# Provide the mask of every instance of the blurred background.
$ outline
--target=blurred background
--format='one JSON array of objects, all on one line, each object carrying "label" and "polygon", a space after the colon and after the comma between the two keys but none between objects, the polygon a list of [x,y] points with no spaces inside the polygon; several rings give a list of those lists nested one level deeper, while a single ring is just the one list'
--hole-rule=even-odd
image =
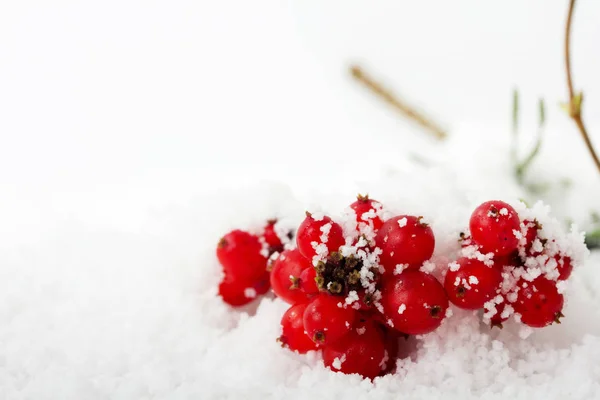
[{"label": "blurred background", "polygon": [[[543,96],[547,105],[547,133],[542,151],[548,163],[558,170],[567,164],[585,184],[598,185],[598,177],[574,125],[557,105],[567,100],[563,48],[567,1],[504,1],[500,4],[472,0],[436,1],[360,0],[244,1],[159,1],[109,0],[101,2],[58,0],[51,2],[25,0],[0,3],[0,228],[3,242],[29,241],[69,219],[135,231],[153,208],[181,202],[196,194],[265,179],[284,180],[300,190],[323,185],[334,191],[345,180],[331,177],[368,178],[375,163],[400,163],[413,152],[432,159],[443,157],[445,147],[352,80],[347,67],[356,63],[407,101],[441,123],[453,138],[460,136],[465,158],[474,156],[468,145],[493,147],[510,137],[512,91],[516,86],[520,92],[524,143],[533,143],[537,122],[537,100]],[[584,115],[596,147],[600,149],[600,55],[598,51],[600,3],[592,0],[578,1],[573,30],[573,67],[576,87],[585,91]]]}]

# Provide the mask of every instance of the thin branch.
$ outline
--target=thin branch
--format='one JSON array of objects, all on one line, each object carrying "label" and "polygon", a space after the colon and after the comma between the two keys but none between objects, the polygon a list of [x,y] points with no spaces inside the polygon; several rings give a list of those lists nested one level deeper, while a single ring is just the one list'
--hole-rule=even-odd
[{"label": "thin branch", "polygon": [[357,66],[350,66],[350,72],[355,79],[363,84],[370,90],[389,104],[401,114],[417,123],[426,130],[440,140],[444,139],[447,135],[443,129],[409,105],[399,99],[390,91],[385,88],[379,83],[374,80],[363,71],[361,67]]},{"label": "thin branch", "polygon": [[574,90],[571,70],[570,55],[570,38],[573,12],[576,0],[570,0],[569,8],[567,17],[565,37],[565,62],[568,88],[569,92],[569,100],[568,109],[570,117],[573,119],[579,130],[582,136],[590,154],[599,172],[600,172],[600,159],[596,153],[590,139],[581,116],[581,105],[583,98],[581,93],[576,94]]}]

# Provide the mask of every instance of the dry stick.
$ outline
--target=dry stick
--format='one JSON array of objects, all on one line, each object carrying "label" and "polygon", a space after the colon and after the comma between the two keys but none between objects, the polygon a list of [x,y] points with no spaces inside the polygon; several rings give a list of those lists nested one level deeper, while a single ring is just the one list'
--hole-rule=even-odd
[{"label": "dry stick", "polygon": [[600,173],[600,160],[594,149],[581,116],[581,111],[582,95],[580,94],[576,95],[574,91],[571,73],[570,56],[570,37],[573,11],[576,0],[570,0],[566,26],[565,43],[565,61],[567,78],[567,82],[569,93],[569,103],[568,108],[570,117],[573,119],[579,130],[598,170]]},{"label": "dry stick", "polygon": [[351,66],[350,71],[353,77],[360,82],[385,101],[392,106],[403,115],[416,122],[440,140],[444,139],[447,135],[445,131],[422,114],[417,111],[412,107],[403,102],[386,89],[381,85],[365,74],[361,67],[357,66]]}]

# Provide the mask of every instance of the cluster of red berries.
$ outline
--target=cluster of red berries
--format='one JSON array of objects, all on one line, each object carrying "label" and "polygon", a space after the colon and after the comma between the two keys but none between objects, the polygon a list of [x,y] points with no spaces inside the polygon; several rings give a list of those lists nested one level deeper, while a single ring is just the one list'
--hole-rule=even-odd
[{"label": "cluster of red berries", "polygon": [[471,217],[469,226],[470,236],[462,234],[462,258],[449,264],[444,285],[450,301],[458,307],[473,310],[484,309],[483,320],[493,326],[500,326],[513,315],[519,321],[526,325],[537,328],[560,322],[564,300],[561,290],[561,282],[569,277],[573,269],[572,260],[558,245],[554,240],[545,236],[541,224],[536,220],[520,220],[518,214],[513,207],[503,201],[488,201],[476,208]]},{"label": "cluster of red berries", "polygon": [[[472,213],[469,234],[461,233],[462,257],[439,272],[430,260],[435,248],[435,238],[432,230],[422,217],[408,215],[388,216],[379,202],[361,195],[346,211],[341,224],[322,214],[308,213],[298,228],[294,247],[291,233],[276,231],[276,223],[270,221],[260,236],[237,230],[229,233],[220,242],[216,252],[226,275],[218,291],[226,302],[235,306],[245,304],[271,287],[274,294],[291,305],[281,320],[282,335],[278,339],[283,346],[300,353],[321,349],[325,365],[335,371],[358,374],[370,378],[392,372],[398,354],[401,336],[420,335],[435,331],[449,313],[449,301],[461,308],[473,310],[484,309],[483,319],[497,326],[513,314],[528,326],[543,327],[560,318],[563,301],[558,282],[568,277],[572,268],[570,260],[553,241],[545,239],[538,221],[520,221],[517,212],[508,204],[498,201],[485,202]],[[433,272],[445,273],[443,286]]]},{"label": "cluster of red berries", "polygon": [[241,306],[249,303],[259,296],[268,292],[270,285],[270,275],[267,269],[268,256],[283,251],[283,244],[282,239],[275,230],[275,220],[269,220],[261,235],[256,235],[240,230],[234,230],[222,237],[217,246],[217,257],[223,269],[224,277],[219,286],[219,293],[225,302],[233,306]]}]

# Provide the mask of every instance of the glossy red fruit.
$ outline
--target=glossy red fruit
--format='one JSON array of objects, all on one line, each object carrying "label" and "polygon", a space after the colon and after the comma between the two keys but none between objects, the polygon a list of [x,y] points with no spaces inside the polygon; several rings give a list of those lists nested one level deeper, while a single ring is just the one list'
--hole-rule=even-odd
[{"label": "glossy red fruit", "polygon": [[568,257],[561,257],[557,255],[557,256],[554,257],[557,262],[557,269],[560,275],[559,274],[558,280],[567,280],[570,276],[573,270],[572,260]]},{"label": "glossy red fruit", "polygon": [[223,279],[219,285],[218,292],[223,301],[232,306],[242,306],[251,302],[259,296],[267,292],[269,287],[269,278],[267,273],[261,278],[254,281],[244,281],[239,279],[235,279],[227,276]]},{"label": "glossy red fruit", "polygon": [[261,254],[262,246],[258,237],[242,230],[233,230],[221,238],[217,246],[216,254],[225,274],[232,279],[244,281],[252,281],[261,277],[266,270],[267,262],[267,258]]},{"label": "glossy red fruit", "polygon": [[392,321],[389,326],[405,334],[416,335],[428,333],[439,327],[444,317],[449,304],[447,296],[442,285],[432,276],[418,270],[409,270],[391,278],[383,286],[381,304],[383,305],[386,321]]},{"label": "glossy red fruit", "polygon": [[481,247],[481,253],[487,253],[492,252],[500,256],[507,255],[517,249],[519,240],[515,235],[515,231],[520,233],[520,221],[517,213],[512,206],[504,202],[495,200],[486,202],[477,207],[472,214],[470,220],[470,230],[473,241]]},{"label": "glossy red fruit", "polygon": [[294,304],[300,302],[306,302],[308,298],[307,294],[300,289],[300,276],[303,270],[313,267],[307,259],[303,257],[297,249],[283,251],[274,262],[271,267],[270,281],[273,292],[279,297],[290,304]]},{"label": "glossy red fruit", "polygon": [[[503,300],[500,304],[495,304],[495,308],[496,310],[494,315],[490,319],[490,323],[491,327],[497,327],[502,328],[504,322],[510,318],[510,316],[502,317],[502,314],[507,304],[507,301],[504,297]],[[490,308],[484,307],[485,313],[489,312]]]},{"label": "glossy red fruit", "polygon": [[277,234],[275,230],[275,224],[278,220],[269,220],[264,228],[263,237],[265,241],[269,247],[269,253],[271,254],[274,252],[279,252],[283,251],[283,244],[281,240]]},{"label": "glossy red fruit", "polygon": [[423,223],[421,217],[402,215],[391,218],[386,221],[379,230],[375,239],[377,247],[381,249],[380,262],[385,269],[385,275],[390,276],[398,264],[407,264],[413,268],[417,268],[421,266],[423,262],[431,258],[435,245],[435,240],[433,232],[427,224]]},{"label": "glossy red fruit", "polygon": [[319,289],[316,282],[317,274],[316,270],[311,266],[304,269],[300,275],[300,287],[306,294],[311,295],[315,295],[319,293]]},{"label": "glossy red fruit", "polygon": [[373,323],[367,323],[362,326],[352,331],[341,339],[324,348],[323,353],[323,360],[325,365],[333,371],[337,371],[347,374],[359,374],[365,378],[373,379],[380,374],[382,368],[385,355],[385,344],[383,335]]},{"label": "glossy red fruit", "polygon": [[450,266],[445,277],[444,286],[449,300],[458,307],[472,310],[481,309],[485,303],[495,296],[502,282],[502,276],[499,269],[487,266],[482,262],[476,259],[462,258],[456,261],[459,266],[458,270],[451,270],[454,268]]},{"label": "glossy red fruit", "polygon": [[403,335],[395,330],[383,327],[384,341],[385,349],[387,358],[381,366],[381,375],[393,372],[396,366],[396,362],[398,358],[399,348],[399,341],[404,340]]},{"label": "glossy red fruit", "polygon": [[518,283],[519,289],[517,299],[512,305],[517,313],[521,314],[521,322],[532,327],[544,327],[560,320],[564,301],[563,295],[559,293],[555,282],[549,280],[543,277],[538,277],[532,282],[528,282],[523,280]]},{"label": "glossy red fruit", "polygon": [[383,220],[376,214],[382,209],[382,204],[375,200],[369,199],[368,195],[364,196],[358,194],[357,200],[349,206],[353,209],[356,214],[357,223],[365,223],[369,224],[371,221],[373,224],[373,228],[376,230],[380,228],[383,224]]},{"label": "glossy red fruit", "polygon": [[299,227],[297,233],[297,245],[298,249],[303,256],[310,260],[317,254],[317,250],[313,247],[313,243],[319,244],[324,243],[327,248],[327,254],[319,254],[326,256],[332,252],[338,251],[339,247],[345,244],[343,233],[341,226],[332,220],[329,216],[324,216],[318,220],[313,218],[312,214],[307,212],[306,217]]},{"label": "glossy red fruit", "polygon": [[540,251],[535,251],[532,249],[534,241],[537,238],[538,232],[541,227],[537,220],[524,220],[523,223],[526,229],[525,236],[525,251],[527,255],[532,256],[536,256],[540,254]]},{"label": "glossy red fruit", "polygon": [[304,354],[309,351],[318,349],[318,345],[309,338],[305,332],[303,318],[304,312],[308,304],[306,303],[300,303],[292,306],[285,312],[281,320],[282,333],[278,340],[283,346],[288,348],[301,354]]},{"label": "glossy red fruit", "polygon": [[305,329],[309,337],[316,343],[322,345],[328,345],[337,341],[350,332],[354,324],[357,315],[356,311],[349,307],[344,308],[344,298],[325,294],[319,294],[308,305],[304,313],[304,323]]}]

